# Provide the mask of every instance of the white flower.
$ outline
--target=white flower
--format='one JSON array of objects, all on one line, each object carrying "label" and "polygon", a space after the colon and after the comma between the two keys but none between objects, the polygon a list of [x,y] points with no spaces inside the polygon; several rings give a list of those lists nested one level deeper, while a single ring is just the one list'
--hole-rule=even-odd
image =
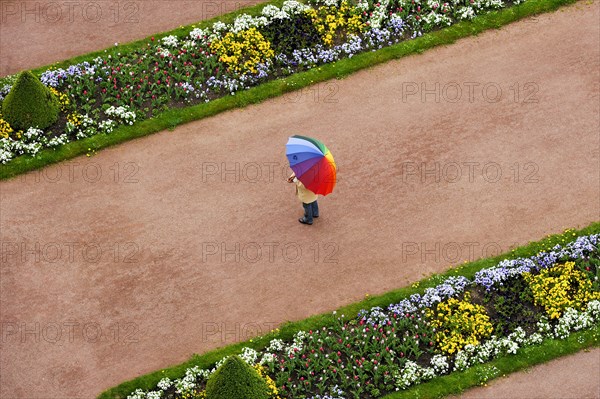
[{"label": "white flower", "polygon": [[227,29],[227,25],[224,23],[220,21],[218,21],[214,23],[212,27],[214,33],[223,31]]},{"label": "white flower", "polygon": [[159,389],[166,390],[172,386],[173,382],[168,378],[162,378],[157,385]]},{"label": "white flower", "polygon": [[111,116],[117,118],[123,123],[133,124],[136,118],[135,112],[129,110],[128,106],[122,106],[116,107],[112,106],[107,109],[103,112],[108,116]]},{"label": "white flower", "polygon": [[163,56],[166,57],[170,56],[171,54],[169,50],[167,49],[160,49],[158,52],[158,54]]},{"label": "white flower", "polygon": [[469,19],[470,19],[474,18],[476,14],[475,13],[472,7],[462,7],[457,10],[457,14],[458,14],[460,20]]},{"label": "white flower", "polygon": [[69,141],[67,134],[61,134],[60,136],[54,137],[49,140],[46,146],[49,147],[54,147],[62,145],[68,143]]},{"label": "white flower", "polygon": [[163,44],[163,45],[174,48],[177,47],[179,42],[178,41],[177,37],[173,35],[170,35],[165,37],[161,40]]},{"label": "white flower", "polygon": [[204,38],[206,36],[208,36],[208,32],[200,28],[196,28],[192,30],[189,35],[193,40],[196,40]]},{"label": "white flower", "polygon": [[448,369],[449,369],[449,365],[447,357],[440,354],[438,354],[433,356],[430,362],[436,374],[441,375],[447,373]]},{"label": "white flower", "polygon": [[283,3],[282,7],[282,11],[286,12],[286,13],[294,15],[294,14],[298,14],[306,10],[311,8],[311,7],[300,2],[293,0],[288,0]]},{"label": "white flower", "polygon": [[258,357],[258,352],[252,348],[244,347],[240,356],[245,362],[251,365],[255,364]]}]

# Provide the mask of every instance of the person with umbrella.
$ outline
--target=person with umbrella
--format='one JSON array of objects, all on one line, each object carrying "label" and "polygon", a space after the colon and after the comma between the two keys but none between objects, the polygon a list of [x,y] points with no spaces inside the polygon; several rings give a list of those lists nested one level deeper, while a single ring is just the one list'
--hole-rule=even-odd
[{"label": "person with umbrella", "polygon": [[299,222],[303,224],[312,225],[314,218],[319,217],[319,212],[317,200],[317,195],[326,195],[332,192],[336,182],[336,166],[332,155],[328,148],[321,142],[317,140],[306,136],[295,135],[290,137],[286,146],[286,155],[290,163],[293,173],[288,179],[288,183],[296,183],[296,194],[302,203],[304,210],[304,217],[300,218]]},{"label": "person with umbrella", "polygon": [[317,195],[305,187],[301,181],[296,177],[295,173],[291,173],[293,174],[288,178],[288,183],[296,183],[296,195],[302,203],[304,210],[304,217],[300,218],[299,223],[311,225],[313,224],[313,218],[319,218],[319,212],[318,208]]}]

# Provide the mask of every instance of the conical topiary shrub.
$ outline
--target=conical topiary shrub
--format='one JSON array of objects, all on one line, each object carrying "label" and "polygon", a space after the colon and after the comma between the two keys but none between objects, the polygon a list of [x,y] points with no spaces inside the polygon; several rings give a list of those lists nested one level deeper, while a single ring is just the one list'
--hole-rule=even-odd
[{"label": "conical topiary shrub", "polygon": [[268,386],[255,369],[254,369],[238,356],[230,356],[214,373],[207,381],[206,392],[206,399],[268,399],[270,395]]},{"label": "conical topiary shrub", "polygon": [[14,130],[25,130],[31,127],[36,127],[40,129],[44,129],[53,124],[58,119],[59,107],[59,102],[55,95],[36,77],[29,71],[21,72],[2,104],[2,112],[7,122],[12,126]]}]

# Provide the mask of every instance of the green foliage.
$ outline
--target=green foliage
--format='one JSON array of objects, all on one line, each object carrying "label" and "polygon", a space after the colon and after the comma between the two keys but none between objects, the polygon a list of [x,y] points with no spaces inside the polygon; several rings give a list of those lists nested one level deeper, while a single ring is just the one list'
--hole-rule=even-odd
[{"label": "green foliage", "polygon": [[268,399],[270,395],[268,386],[255,369],[254,369],[238,356],[230,356],[222,366],[218,368],[212,376],[208,379],[206,390],[206,399]]},{"label": "green foliage", "polygon": [[273,49],[278,53],[290,54],[295,50],[313,46],[321,42],[321,38],[314,25],[310,17],[303,13],[292,16],[292,21],[277,19],[266,26],[261,28],[261,32],[267,40],[269,40]]},{"label": "green foliage", "polygon": [[20,129],[25,130],[31,127],[36,127],[40,129],[44,129],[53,124],[58,119],[59,107],[59,102],[55,95],[47,88],[29,71],[25,71],[20,73],[14,85],[2,104],[2,112],[5,118],[14,129]]},{"label": "green foliage", "polygon": [[535,331],[537,319],[536,314],[540,312],[533,303],[533,294],[527,283],[524,280],[522,276],[518,276],[505,284],[497,286],[491,291],[485,294],[484,303],[493,309],[489,312],[495,329],[495,335],[505,336],[509,334],[519,326],[529,333]]},{"label": "green foliage", "polygon": [[600,291],[600,259],[597,255],[589,258],[585,259],[580,258],[575,261],[576,266],[581,272],[585,274],[586,278],[592,282],[592,291],[596,292]]}]

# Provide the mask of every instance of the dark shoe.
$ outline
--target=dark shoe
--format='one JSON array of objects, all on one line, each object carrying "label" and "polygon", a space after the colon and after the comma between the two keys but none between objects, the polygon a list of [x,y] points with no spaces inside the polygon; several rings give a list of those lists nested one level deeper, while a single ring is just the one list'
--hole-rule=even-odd
[{"label": "dark shoe", "polygon": [[320,216],[318,215],[313,215],[313,218],[317,218]]},{"label": "dark shoe", "polygon": [[298,219],[300,223],[310,225],[312,225],[312,221],[310,224],[305,218],[302,218]]}]

